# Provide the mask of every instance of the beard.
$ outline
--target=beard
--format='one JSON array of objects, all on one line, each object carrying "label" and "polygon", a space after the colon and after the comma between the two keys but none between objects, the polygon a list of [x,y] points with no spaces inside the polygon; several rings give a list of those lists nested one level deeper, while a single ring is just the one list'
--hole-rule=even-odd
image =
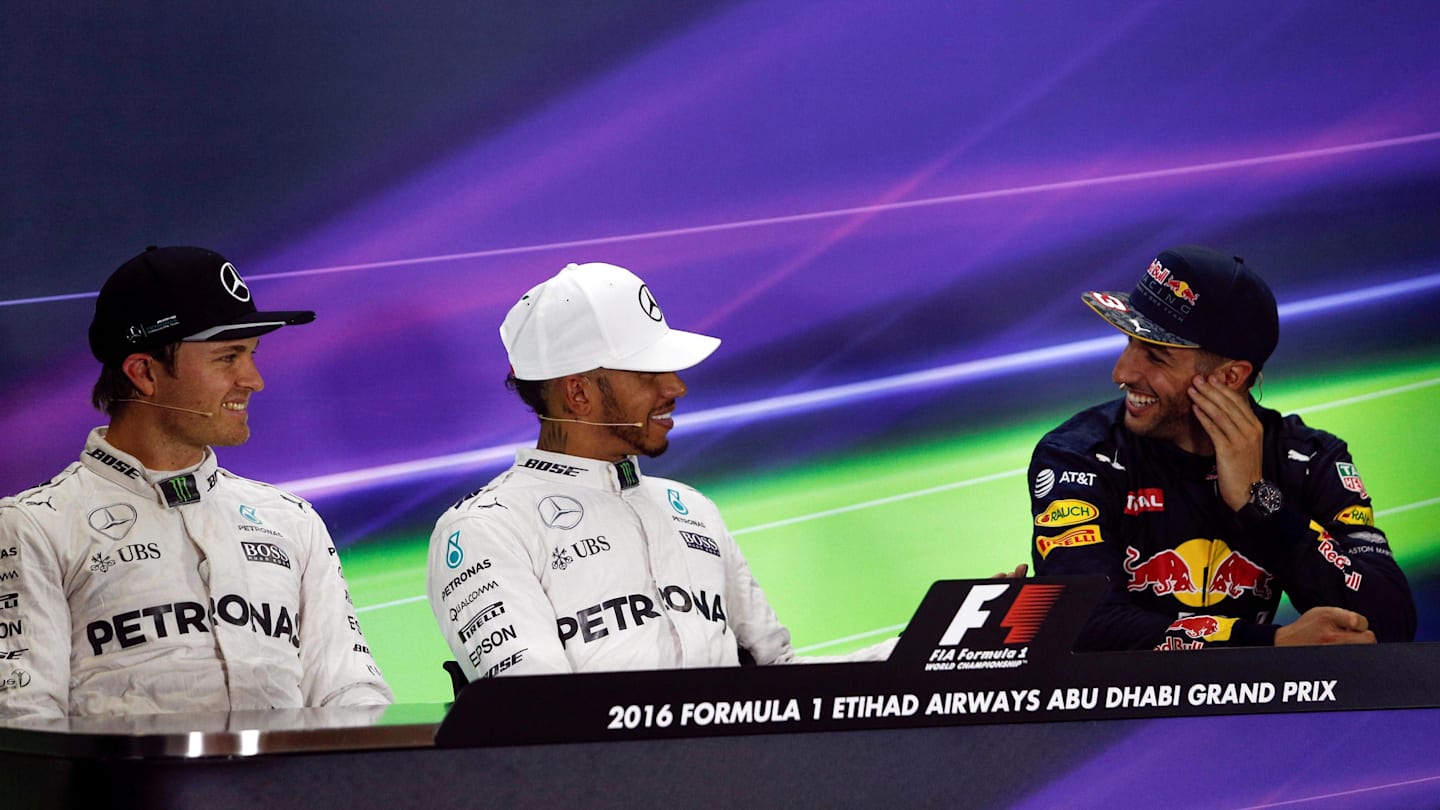
[{"label": "beard", "polygon": [[1124,426],[1136,435],[1152,439],[1175,441],[1192,432],[1199,425],[1193,414],[1193,404],[1187,396],[1180,400],[1159,396],[1159,401],[1154,405],[1141,417],[1132,416],[1127,410],[1124,417]]},{"label": "beard", "polygon": [[608,381],[602,377],[596,382],[601,394],[602,416],[600,421],[614,423],[637,421],[645,423],[646,427],[637,427],[630,425],[613,424],[606,427],[610,434],[627,445],[629,449],[626,455],[639,455],[653,458],[662,455],[668,448],[668,436],[663,434],[657,439],[649,438],[649,413],[642,415],[638,420],[631,415],[624,413],[615,396],[613,388]]}]

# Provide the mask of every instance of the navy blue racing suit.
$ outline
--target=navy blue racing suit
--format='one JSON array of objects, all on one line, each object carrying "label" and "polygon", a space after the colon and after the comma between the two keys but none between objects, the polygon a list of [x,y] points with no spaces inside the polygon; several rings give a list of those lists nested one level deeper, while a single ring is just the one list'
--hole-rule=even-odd
[{"label": "navy blue racing suit", "polygon": [[1191,649],[1213,646],[1272,644],[1277,626],[1273,621],[1283,591],[1300,612],[1326,604],[1364,614],[1379,641],[1411,641],[1416,627],[1415,609],[1409,586],[1374,519],[1370,498],[1342,439],[1306,426],[1300,418],[1250,404],[1264,428],[1263,475],[1282,489],[1285,504],[1279,512],[1246,526],[1218,494],[1214,457],[1190,455],[1169,441],[1138,437],[1123,426],[1124,399],[1086,409],[1045,435],[1034,451],[1029,470],[1033,523],[1032,557],[1036,576],[1104,574],[1111,585],[1077,640],[1076,650]]}]

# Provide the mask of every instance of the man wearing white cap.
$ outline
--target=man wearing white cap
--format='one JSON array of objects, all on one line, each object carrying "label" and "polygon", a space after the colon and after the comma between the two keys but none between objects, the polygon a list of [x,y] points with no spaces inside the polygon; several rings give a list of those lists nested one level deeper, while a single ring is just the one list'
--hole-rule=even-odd
[{"label": "man wearing white cap", "polygon": [[[670,328],[648,286],[626,269],[601,262],[570,266],[530,291],[511,309],[500,330],[513,369],[507,382],[543,422],[536,449],[519,450],[514,466],[443,514],[430,540],[428,587],[429,601],[447,641],[469,680],[499,675],[737,665],[743,655],[762,665],[795,660],[788,632],[778,621],[713,502],[683,483],[642,475],[637,456],[657,456],[666,450],[676,403],[687,391],[677,372],[694,366],[714,352],[720,340]],[[885,658],[893,641],[863,650],[852,659]]]},{"label": "man wearing white cap", "polygon": [[211,446],[237,446],[249,439],[248,407],[264,384],[253,359],[260,335],[315,319],[310,311],[257,311],[250,290],[231,263],[215,252],[195,247],[152,247],[118,267],[100,291],[89,333],[91,351],[103,366],[91,398],[111,422],[90,432],[80,458],[50,481],[0,503],[0,722],[76,716],[389,704],[393,698],[361,634],[329,532],[308,503],[267,484],[243,478],[220,467]]}]

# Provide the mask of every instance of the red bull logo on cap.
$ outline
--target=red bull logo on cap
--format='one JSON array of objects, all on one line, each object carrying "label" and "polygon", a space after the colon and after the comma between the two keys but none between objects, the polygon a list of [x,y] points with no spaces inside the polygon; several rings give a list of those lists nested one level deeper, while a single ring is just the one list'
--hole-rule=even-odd
[{"label": "red bull logo on cap", "polygon": [[1198,302],[1198,295],[1188,282],[1175,278],[1170,270],[1162,265],[1158,259],[1153,260],[1147,269],[1148,275],[1158,283],[1164,286],[1176,297],[1184,300],[1193,305]]},{"label": "red bull logo on cap", "polygon": [[1166,549],[1141,562],[1139,550],[1127,546],[1123,566],[1130,578],[1126,588],[1132,592],[1149,591],[1158,596],[1170,595],[1188,607],[1204,607],[1228,598],[1240,598],[1249,593],[1260,599],[1270,599],[1274,594],[1272,587],[1273,575],[1241,553],[1230,549],[1223,541],[1198,538],[1183,543],[1175,549]]}]

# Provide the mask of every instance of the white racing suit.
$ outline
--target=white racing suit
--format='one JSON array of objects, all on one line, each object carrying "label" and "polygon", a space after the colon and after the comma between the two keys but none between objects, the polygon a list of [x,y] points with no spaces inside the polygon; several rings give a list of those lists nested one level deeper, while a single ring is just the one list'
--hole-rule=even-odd
[{"label": "white racing suit", "polygon": [[[430,540],[427,593],[444,638],[470,680],[502,675],[738,665],[742,649],[759,665],[796,661],[787,629],[780,624],[714,504],[696,490],[674,481],[641,475],[634,457],[615,463],[528,449],[519,451],[514,465],[480,490],[464,498],[442,515]],[[827,660],[884,659],[893,646],[893,639],[850,655]]]},{"label": "white racing suit", "polygon": [[0,722],[45,717],[386,704],[394,698],[370,654],[351,605],[336,551],[323,523],[308,503],[280,490],[221,470],[209,448],[197,468],[157,474],[104,441],[105,428],[97,428],[88,438],[82,458],[47,483],[0,502]]}]

